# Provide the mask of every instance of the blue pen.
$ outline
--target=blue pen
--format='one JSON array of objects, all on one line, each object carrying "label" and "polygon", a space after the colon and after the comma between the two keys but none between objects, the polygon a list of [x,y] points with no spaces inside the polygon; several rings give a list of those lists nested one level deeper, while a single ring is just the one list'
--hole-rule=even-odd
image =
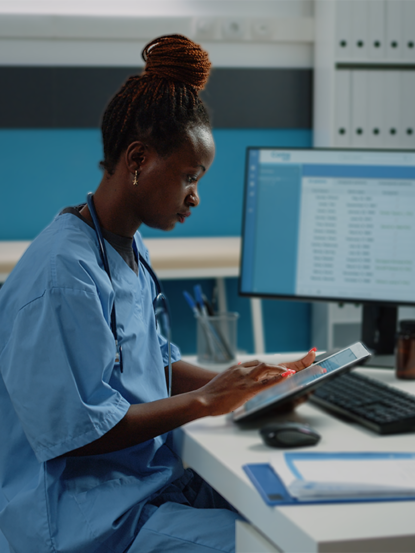
[{"label": "blue pen", "polygon": [[197,305],[203,315],[203,316],[207,317],[208,313],[203,299],[203,294],[202,290],[201,285],[195,285],[194,287],[194,291]]},{"label": "blue pen", "polygon": [[194,314],[197,319],[200,315],[195,302],[193,298],[187,291],[183,291],[183,294],[187,302]]},{"label": "blue pen", "polygon": [[202,307],[203,305],[206,310],[208,316],[214,316],[214,311],[212,306],[203,292],[200,284],[194,286],[194,290],[197,304],[201,307]]},{"label": "blue pen", "polygon": [[201,285],[195,285],[194,290],[197,304],[200,309],[202,316],[206,322],[207,332],[209,332],[210,338],[216,353],[218,347],[219,349],[220,361],[227,361],[232,360],[233,356],[227,344],[220,331],[209,319],[208,313],[205,305],[203,299],[203,294],[202,290]]},{"label": "blue pen", "polygon": [[183,294],[188,304],[192,310],[195,316],[200,322],[205,333],[206,339],[210,354],[213,359],[217,360],[217,349],[214,344],[214,340],[207,317],[206,311],[203,311],[202,306],[199,311],[198,307],[193,298],[187,291],[183,291]]}]

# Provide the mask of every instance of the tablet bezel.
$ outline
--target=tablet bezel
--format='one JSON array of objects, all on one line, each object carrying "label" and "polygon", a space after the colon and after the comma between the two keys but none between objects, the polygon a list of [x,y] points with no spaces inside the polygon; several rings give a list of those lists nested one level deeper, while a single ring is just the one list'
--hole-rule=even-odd
[{"label": "tablet bezel", "polygon": [[[278,398],[274,401],[270,400],[266,404],[257,406],[247,411],[247,407],[249,401],[234,411],[233,416],[234,422],[247,422],[261,416],[274,409],[283,405],[288,402],[298,398],[312,391],[332,378],[350,369],[354,366],[361,363],[372,355],[361,342],[357,342],[349,346],[326,357],[311,365],[305,371],[312,367],[320,365],[320,363],[337,356],[350,349],[357,358],[333,370],[329,373],[322,374],[320,378],[314,380],[307,384],[303,384],[299,387]],[[269,387],[264,392],[260,392],[256,397],[263,393],[269,394]],[[280,383],[274,385],[277,387]]]}]

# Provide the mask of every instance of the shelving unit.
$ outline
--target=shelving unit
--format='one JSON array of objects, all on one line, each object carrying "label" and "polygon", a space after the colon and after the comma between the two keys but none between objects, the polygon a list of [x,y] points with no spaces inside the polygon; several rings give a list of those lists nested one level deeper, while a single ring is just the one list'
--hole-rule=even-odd
[{"label": "shelving unit", "polygon": [[415,0],[315,0],[315,74],[314,97],[314,146],[318,147],[415,149]]},{"label": "shelving unit", "polygon": [[[415,0],[315,0],[314,116],[314,147],[386,149],[415,149]],[[360,337],[361,307],[332,304],[314,304],[312,329],[313,345],[329,349],[346,345],[352,336]],[[415,315],[415,309],[400,309],[399,318]]]}]

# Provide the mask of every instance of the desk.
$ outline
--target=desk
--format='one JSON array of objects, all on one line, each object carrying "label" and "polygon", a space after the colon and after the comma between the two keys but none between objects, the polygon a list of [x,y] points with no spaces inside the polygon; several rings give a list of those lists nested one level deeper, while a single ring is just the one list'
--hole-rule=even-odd
[{"label": "desk", "polygon": [[[231,421],[229,415],[196,420],[175,431],[184,462],[194,469],[240,511],[253,527],[244,525],[237,529],[245,533],[240,541],[237,534],[237,553],[255,553],[259,551],[316,552],[406,552],[415,550],[415,502],[377,503],[272,507],[266,505],[242,469],[244,463],[267,463],[273,450],[263,445],[256,430],[241,430]],[[322,435],[322,440],[312,451],[415,451],[415,434],[381,437],[353,423],[347,424],[325,413],[309,403],[305,403],[285,418],[308,423]],[[395,379],[393,371],[378,369],[359,369],[359,372],[376,378],[386,383],[415,394],[415,381],[399,381]],[[249,535],[259,538],[256,543],[263,542],[263,548],[247,549]],[[290,359],[285,355],[259,357],[276,362]]]}]

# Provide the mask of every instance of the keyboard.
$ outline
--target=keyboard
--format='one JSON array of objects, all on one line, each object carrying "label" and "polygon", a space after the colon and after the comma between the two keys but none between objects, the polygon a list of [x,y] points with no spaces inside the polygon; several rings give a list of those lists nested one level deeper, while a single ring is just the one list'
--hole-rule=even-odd
[{"label": "keyboard", "polygon": [[415,396],[401,391],[368,377],[352,372],[341,375],[316,389],[310,398],[311,402],[331,412],[342,415],[370,429],[379,434],[394,434],[411,431],[415,431]]}]

